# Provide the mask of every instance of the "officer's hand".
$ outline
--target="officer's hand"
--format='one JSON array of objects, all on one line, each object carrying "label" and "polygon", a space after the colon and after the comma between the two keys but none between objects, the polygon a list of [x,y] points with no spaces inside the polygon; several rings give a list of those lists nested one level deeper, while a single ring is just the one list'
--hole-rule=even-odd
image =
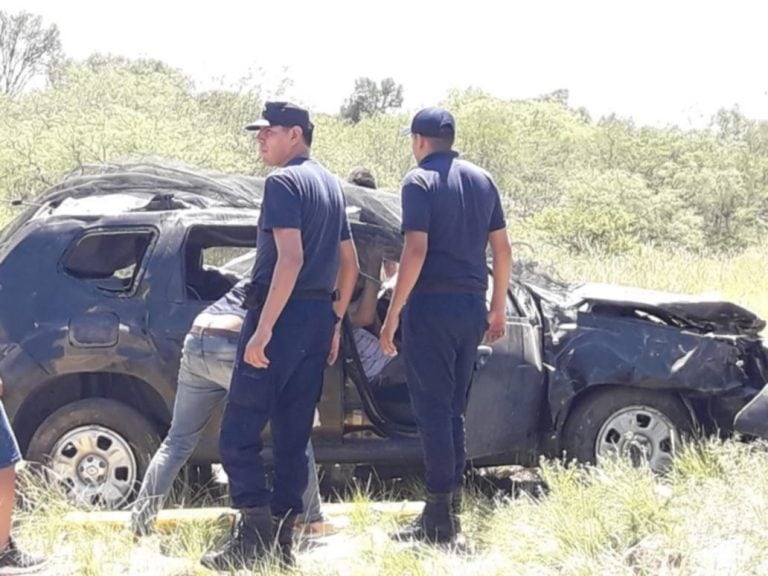
[{"label": "officer's hand", "polygon": [[388,356],[394,356],[397,354],[397,350],[394,344],[394,336],[399,326],[399,317],[397,316],[388,315],[381,329],[380,336],[380,345],[383,352]]},{"label": "officer's hand", "polygon": [[266,368],[269,364],[269,360],[266,356],[265,349],[271,339],[272,335],[271,330],[264,329],[259,326],[249,340],[244,351],[244,358],[245,362],[257,368]]},{"label": "officer's hand", "polygon": [[334,329],[331,345],[330,351],[327,360],[328,365],[333,365],[336,361],[338,355],[340,343],[340,325],[336,325]]},{"label": "officer's hand", "polygon": [[487,319],[488,325],[484,338],[484,343],[491,343],[503,337],[506,329],[506,316],[504,310],[498,311],[493,311],[493,310],[488,313]]}]

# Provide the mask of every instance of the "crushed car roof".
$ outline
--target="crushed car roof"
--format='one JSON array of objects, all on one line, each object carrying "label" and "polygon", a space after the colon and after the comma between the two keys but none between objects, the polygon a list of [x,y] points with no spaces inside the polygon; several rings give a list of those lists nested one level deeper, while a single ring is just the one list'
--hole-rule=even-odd
[{"label": "crushed car roof", "polygon": [[[265,178],[238,174],[214,172],[168,162],[105,163],[82,166],[66,175],[56,184],[31,199],[15,202],[25,208],[3,231],[1,242],[5,241],[27,222],[33,219],[60,215],[99,216],[163,210],[234,208],[259,208],[263,197]],[[397,194],[342,183],[349,213],[356,223],[364,224],[364,233],[378,235],[397,248],[403,244],[400,234],[400,200]]]},{"label": "crushed car roof", "polygon": [[[231,209],[259,209],[263,197],[265,177],[215,172],[164,161],[85,164],[66,175],[60,182],[39,194],[33,200],[18,203],[27,207],[3,231],[0,241],[5,242],[18,228],[31,219],[62,215],[84,215],[103,216],[155,211],[189,211],[194,213],[196,208],[215,213],[217,209],[231,213]],[[512,276],[525,285],[541,298],[564,309],[576,309],[586,305],[593,307],[608,306],[637,309],[680,327],[689,326],[707,332],[756,335],[765,328],[766,322],[750,311],[732,302],[701,295],[692,296],[607,284],[573,284],[559,281],[527,264],[518,262]],[[397,258],[402,245],[400,197],[396,194],[342,183],[355,237],[366,235],[390,249],[386,257]]]}]

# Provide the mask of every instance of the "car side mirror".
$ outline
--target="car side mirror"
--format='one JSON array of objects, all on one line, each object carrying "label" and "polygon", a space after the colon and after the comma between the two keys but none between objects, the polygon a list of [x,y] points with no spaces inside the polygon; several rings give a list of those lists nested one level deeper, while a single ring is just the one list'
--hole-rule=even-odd
[{"label": "car side mirror", "polygon": [[492,355],[493,351],[491,347],[484,345],[478,346],[477,353],[475,369],[478,370],[482,369],[486,364]]}]

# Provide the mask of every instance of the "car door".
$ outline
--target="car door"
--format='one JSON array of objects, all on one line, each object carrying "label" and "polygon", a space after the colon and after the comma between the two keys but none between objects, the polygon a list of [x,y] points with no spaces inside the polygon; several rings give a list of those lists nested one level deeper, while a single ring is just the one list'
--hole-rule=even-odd
[{"label": "car door", "polygon": [[[160,356],[165,358],[171,369],[174,390],[184,340],[196,316],[209,305],[225,293],[250,267],[254,259],[257,229],[255,224],[244,224],[240,221],[202,221],[187,225],[177,234],[168,234],[163,252],[166,259],[158,264],[168,276],[166,287],[161,296],[153,299],[148,309],[150,331]],[[193,462],[218,461],[218,432],[223,411],[219,408],[214,413],[192,457]],[[171,408],[174,398],[170,397],[168,402]]]},{"label": "car door", "polygon": [[490,464],[523,463],[535,458],[539,440],[540,418],[546,397],[546,390],[541,358],[540,341],[540,323],[534,306],[527,299],[527,294],[521,286],[511,282],[507,300],[507,328],[505,336],[480,354],[469,396],[466,418],[466,441],[468,458],[478,464]]},{"label": "car door", "polygon": [[164,298],[155,298],[150,314],[155,313],[149,323],[158,345],[169,345],[179,352],[185,337],[195,317],[207,306],[225,294],[243,275],[241,269],[232,269],[231,263],[243,259],[252,263],[255,257],[256,225],[229,224],[212,221],[198,223],[188,226],[182,237],[171,238],[165,252],[170,256],[163,264],[169,276]]},{"label": "car door", "polygon": [[[61,352],[47,355],[50,359],[49,373],[81,373],[114,372],[128,374],[144,381],[154,383],[163,379],[163,364],[157,360],[151,341],[147,337],[144,293],[154,282],[149,269],[158,233],[154,226],[110,223],[103,224],[82,230],[80,235],[74,238],[58,263],[59,281],[53,286],[45,286],[46,290],[55,290],[47,300],[57,313],[66,313],[66,337],[56,344],[61,347]],[[42,318],[51,319],[57,316],[43,313]]]}]

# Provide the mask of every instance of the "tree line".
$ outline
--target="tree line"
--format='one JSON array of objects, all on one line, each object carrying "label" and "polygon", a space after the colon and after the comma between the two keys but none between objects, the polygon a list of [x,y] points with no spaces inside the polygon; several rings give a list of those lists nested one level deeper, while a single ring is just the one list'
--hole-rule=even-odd
[{"label": "tree line", "polygon": [[[737,109],[719,111],[704,130],[636,126],[631,119],[612,116],[593,120],[586,110],[570,107],[566,89],[528,100],[502,100],[476,90],[449,92],[442,103],[456,115],[458,126],[457,150],[493,173],[504,198],[512,234],[518,238],[557,245],[575,253],[628,253],[647,247],[698,253],[731,253],[762,242],[768,225],[768,123],[749,119]],[[264,96],[258,84],[247,89],[199,91],[184,73],[158,61],[94,55],[82,62],[63,57],[57,30],[27,14],[20,32],[18,15],[0,14],[0,199],[5,199],[5,217],[11,213],[7,201],[40,191],[78,165],[151,155],[212,169],[253,174],[264,173],[252,143],[242,126],[259,113]],[[316,135],[313,153],[340,176],[361,165],[371,169],[382,187],[396,190],[403,175],[413,165],[408,139],[398,135],[410,116],[401,110],[404,89],[391,78],[378,81],[361,78],[337,115],[316,115]],[[38,87],[25,86],[37,77]]]}]

